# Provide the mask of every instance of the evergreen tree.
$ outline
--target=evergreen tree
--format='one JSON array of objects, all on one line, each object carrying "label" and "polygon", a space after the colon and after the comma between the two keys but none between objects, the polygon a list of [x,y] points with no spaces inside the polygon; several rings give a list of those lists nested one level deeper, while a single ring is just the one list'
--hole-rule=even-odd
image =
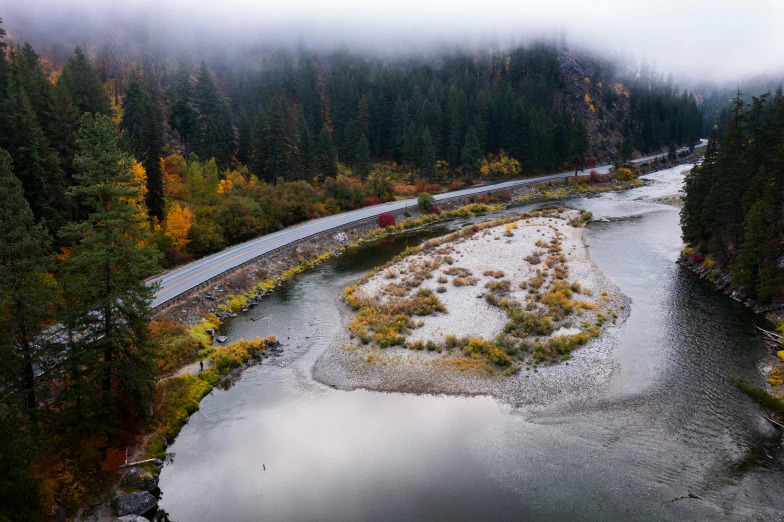
[{"label": "evergreen tree", "polygon": [[112,111],[110,103],[99,78],[93,67],[81,48],[77,46],[74,51],[74,55],[65,65],[58,80],[66,87],[74,103],[79,109],[81,113],[102,114],[110,115]]},{"label": "evergreen tree", "polygon": [[325,177],[336,177],[338,173],[337,158],[337,154],[332,139],[331,134],[326,124],[324,124],[319,135],[315,150],[316,162],[316,169],[318,173]]},{"label": "evergreen tree", "polygon": [[422,177],[428,180],[433,180],[436,176],[436,161],[434,145],[429,128],[426,127],[422,134],[422,138],[420,164],[420,170]]},{"label": "evergreen tree", "polygon": [[190,77],[190,72],[188,68],[185,64],[181,63],[175,75],[173,88],[169,91],[171,95],[170,114],[168,121],[170,127],[178,133],[182,144],[184,157],[188,158],[190,154],[190,148],[196,124],[196,113],[192,106],[192,100],[193,88]]},{"label": "evergreen tree", "polygon": [[[8,44],[2,40],[6,37],[6,31],[0,26],[0,99],[2,99],[6,94],[7,83],[8,67],[5,50]],[[0,18],[0,25],[2,24],[2,18]]]},{"label": "evergreen tree", "polygon": [[403,158],[408,165],[414,168],[418,167],[420,156],[420,137],[415,124],[412,120],[403,138]]},{"label": "evergreen tree", "polygon": [[251,156],[250,171],[261,179],[264,179],[265,167],[265,143],[267,128],[264,111],[259,107],[254,124],[252,138],[252,149]]},{"label": "evergreen tree", "polygon": [[164,220],[163,175],[160,164],[162,153],[162,143],[163,137],[161,116],[157,104],[134,75],[129,82],[123,104],[123,116],[120,122],[122,133],[119,143],[124,150],[135,158],[145,167],[146,177],[146,202],[149,215],[160,221]]},{"label": "evergreen tree", "polygon": [[669,143],[668,152],[667,158],[671,161],[675,161],[677,158],[677,149],[674,141],[670,141]]},{"label": "evergreen tree", "polygon": [[475,128],[470,126],[466,135],[465,141],[461,153],[461,168],[463,173],[469,181],[469,182],[479,176],[480,172],[482,154]]},{"label": "evergreen tree", "polygon": [[370,148],[366,134],[362,134],[357,145],[355,157],[355,165],[354,172],[359,176],[362,181],[366,180],[372,171],[371,165]]},{"label": "evergreen tree", "polygon": [[273,92],[270,99],[268,113],[266,114],[263,144],[264,160],[264,178],[275,186],[280,179],[294,179],[297,174],[296,164],[298,135],[293,133],[293,127],[285,100]]},{"label": "evergreen tree", "polygon": [[14,162],[14,172],[23,185],[26,197],[37,219],[45,219],[50,230],[55,230],[59,227],[62,217],[60,213],[65,205],[63,177],[56,154],[49,148],[48,143],[31,107],[25,91],[17,77],[13,75],[9,78],[8,97],[0,103],[0,146],[10,153]]},{"label": "evergreen tree", "polygon": [[301,157],[302,161],[301,162],[302,176],[305,181],[311,181],[316,172],[316,161],[314,147],[307,124],[302,121],[299,144]]},{"label": "evergreen tree", "polygon": [[55,293],[54,279],[49,275],[50,264],[47,253],[52,243],[44,226],[36,222],[32,211],[24,196],[23,186],[13,173],[12,160],[7,151],[0,149],[0,266],[3,276],[0,280],[0,325],[5,334],[3,342],[12,341],[11,351],[3,356],[3,372],[9,373],[3,383],[13,383],[23,398],[26,409],[31,418],[35,419],[37,406],[35,369],[41,369],[44,358],[40,344],[40,335],[47,319],[51,316]]},{"label": "evergreen tree", "polygon": [[41,515],[38,504],[38,495],[40,487],[40,479],[34,477],[31,472],[31,467],[35,454],[35,449],[32,438],[20,421],[18,412],[11,408],[0,410],[0,438],[3,442],[0,446],[0,475],[3,479],[0,489],[0,521],[36,522],[41,520]]},{"label": "evergreen tree", "polygon": [[232,161],[235,148],[235,139],[233,127],[227,104],[219,92],[204,62],[202,62],[194,89],[193,104],[195,111],[195,118],[193,128],[193,142],[192,149],[200,157],[206,159],[214,158],[221,167],[228,167]]},{"label": "evergreen tree", "polygon": [[134,185],[131,159],[118,148],[117,129],[109,117],[100,114],[94,118],[87,113],[82,119],[78,142],[80,151],[75,159],[77,185],[71,188],[72,195],[81,200],[90,211],[88,220],[67,226],[65,233],[77,244],[65,265],[66,273],[91,274],[80,290],[79,324],[85,325],[79,343],[90,358],[86,363],[89,377],[102,392],[97,416],[107,423],[121,406],[130,402],[136,405],[136,415],[145,415],[145,402],[150,395],[154,383],[151,371],[148,325],[150,314],[149,302],[153,296],[154,289],[144,283],[144,278],[154,272],[158,255],[152,244],[152,237],[146,225],[140,198],[140,187]]},{"label": "evergreen tree", "polygon": [[748,288],[750,292],[754,295],[762,266],[766,258],[770,255],[769,246],[772,235],[770,223],[770,208],[766,201],[760,200],[754,204],[745,220],[744,227],[744,238],[739,247],[732,270],[733,274],[733,282],[736,286]]},{"label": "evergreen tree", "polygon": [[588,150],[588,135],[587,130],[584,124],[581,120],[577,120],[573,126],[570,138],[570,145],[569,150],[570,162],[575,169],[575,173],[579,170],[583,170],[585,166],[586,157]]},{"label": "evergreen tree", "polygon": [[251,144],[252,140],[252,129],[250,121],[245,112],[243,111],[240,117],[237,127],[238,132],[237,149],[237,161],[241,164],[246,166],[250,165],[250,161],[252,153],[252,148]]},{"label": "evergreen tree", "polygon": [[53,88],[52,104],[49,111],[50,117],[47,132],[51,146],[57,153],[60,167],[65,177],[65,185],[70,186],[73,182],[74,169],[73,164],[73,159],[77,151],[76,137],[78,130],[80,117],[78,108],[73,104],[69,92],[62,83],[58,82]]},{"label": "evergreen tree", "polygon": [[718,130],[715,126],[713,132],[708,142],[702,165],[694,167],[686,176],[684,183],[684,190],[686,194],[680,214],[681,218],[682,234],[684,241],[689,244],[699,245],[708,239],[708,230],[704,221],[705,209],[705,202],[713,182],[715,165],[718,153]]}]

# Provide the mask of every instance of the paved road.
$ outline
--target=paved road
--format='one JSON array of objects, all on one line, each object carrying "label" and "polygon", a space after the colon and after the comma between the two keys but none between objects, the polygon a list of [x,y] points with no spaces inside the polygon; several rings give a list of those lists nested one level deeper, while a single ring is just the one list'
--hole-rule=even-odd
[{"label": "paved road", "polygon": [[[151,280],[150,284],[159,282],[159,287],[151,304],[153,308],[158,307],[201,284],[261,255],[296,241],[333,229],[378,216],[383,213],[416,206],[416,199],[407,199],[373,206],[310,221],[234,246],[220,252],[193,262],[166,273]],[[436,195],[437,201],[528,184],[574,176],[574,171],[499,183],[488,186],[477,187]],[[633,163],[638,164],[666,155],[660,154],[634,160]],[[607,165],[593,169],[602,174],[607,173],[612,165]],[[707,140],[703,140],[699,147],[705,146]]]}]

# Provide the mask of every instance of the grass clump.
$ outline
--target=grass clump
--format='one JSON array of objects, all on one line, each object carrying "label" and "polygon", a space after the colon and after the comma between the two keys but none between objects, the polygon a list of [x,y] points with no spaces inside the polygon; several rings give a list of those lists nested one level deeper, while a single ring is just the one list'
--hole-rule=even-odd
[{"label": "grass clump", "polygon": [[502,279],[505,275],[505,274],[503,270],[487,270],[482,274],[485,276],[492,277],[498,279]]},{"label": "grass clump", "polygon": [[364,344],[374,341],[382,348],[404,344],[406,335],[419,326],[411,317],[416,316],[425,316],[437,312],[446,313],[446,307],[430,289],[421,288],[414,297],[391,298],[383,302],[376,299],[368,299],[357,295],[356,287],[348,287],[345,292],[344,299],[357,313],[349,326],[350,333]]},{"label": "grass clump", "polygon": [[157,430],[161,435],[170,440],[178,433],[191,414],[198,410],[200,400],[212,391],[212,386],[207,382],[194,375],[183,374],[160,381],[156,387],[156,400],[153,407],[156,426]]}]

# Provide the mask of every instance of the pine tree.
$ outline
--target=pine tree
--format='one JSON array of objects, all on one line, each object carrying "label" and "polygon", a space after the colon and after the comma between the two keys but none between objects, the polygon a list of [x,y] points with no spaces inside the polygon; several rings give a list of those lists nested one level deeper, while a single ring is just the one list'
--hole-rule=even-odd
[{"label": "pine tree", "polygon": [[[6,32],[1,26],[0,28],[0,99],[4,98],[6,94],[8,69],[8,64],[5,50],[8,44],[2,40],[6,37]],[[2,18],[0,18],[0,25],[2,24]]]},{"label": "pine tree", "polygon": [[70,186],[73,181],[74,170],[73,159],[77,151],[76,137],[78,130],[80,117],[78,108],[73,104],[70,94],[64,85],[58,81],[53,90],[52,104],[49,111],[51,115],[47,131],[52,148],[57,152],[59,163],[65,177],[65,186]]},{"label": "pine tree", "polygon": [[581,120],[577,120],[573,126],[570,138],[570,145],[569,150],[570,162],[575,169],[575,171],[584,169],[586,156],[588,151],[588,137],[587,130],[584,124]]},{"label": "pine tree", "polygon": [[14,172],[23,185],[26,197],[37,219],[45,219],[49,230],[56,230],[60,225],[65,204],[63,178],[56,153],[49,148],[48,143],[31,107],[25,91],[17,77],[13,75],[9,78],[8,97],[0,103],[0,146],[10,153],[14,162]]},{"label": "pine tree", "polygon": [[264,164],[264,178],[275,186],[282,179],[292,179],[297,175],[296,162],[298,136],[293,133],[294,129],[290,117],[285,101],[273,92],[269,102],[269,108],[265,118],[265,125],[263,142]]},{"label": "pine tree", "polygon": [[35,420],[37,406],[35,368],[41,369],[44,358],[39,338],[47,319],[51,317],[53,303],[55,299],[55,282],[49,274],[50,265],[47,253],[51,245],[51,240],[45,228],[36,221],[24,194],[22,185],[13,173],[12,160],[7,151],[0,149],[0,266],[3,276],[0,280],[0,325],[4,333],[12,339],[11,352],[3,357],[3,371],[11,374],[2,382],[11,383],[22,395],[28,414]]},{"label": "pine tree", "polygon": [[90,62],[84,54],[81,47],[76,46],[74,55],[64,66],[58,81],[63,83],[69,92],[74,103],[79,109],[81,113],[102,114],[110,115],[112,111],[110,103],[98,76]]},{"label": "pine tree", "polygon": [[67,226],[64,233],[77,244],[65,265],[66,272],[91,275],[81,290],[80,324],[85,327],[79,342],[91,357],[86,363],[88,376],[102,391],[98,418],[107,422],[125,400],[135,402],[137,415],[145,415],[144,405],[153,387],[149,350],[148,325],[150,314],[149,302],[155,291],[142,280],[154,271],[158,255],[152,244],[152,237],[146,225],[143,211],[135,202],[140,199],[140,188],[135,186],[131,159],[118,148],[117,129],[109,117],[100,114],[94,118],[87,113],[82,119],[78,142],[80,151],[75,160],[77,185],[71,188],[71,194],[82,201],[90,212],[88,220]]},{"label": "pine tree", "polygon": [[193,151],[203,159],[215,158],[220,166],[227,167],[231,164],[235,147],[235,139],[233,127],[227,104],[219,92],[204,62],[202,62],[194,90],[193,105],[196,113],[193,129]]},{"label": "pine tree", "polygon": [[315,150],[316,160],[316,169],[323,177],[336,177],[338,173],[337,158],[337,154],[332,139],[331,134],[326,124],[324,124],[319,135]]},{"label": "pine tree", "polygon": [[266,123],[265,115],[263,110],[259,107],[254,124],[252,138],[252,149],[251,156],[250,171],[261,179],[264,179],[265,165],[265,153]]},{"label": "pine tree", "polygon": [[178,133],[183,149],[183,154],[185,158],[189,158],[191,143],[195,129],[196,119],[196,113],[192,106],[192,95],[193,88],[190,78],[190,72],[188,68],[185,64],[181,63],[178,68],[175,74],[174,83],[173,87],[170,91],[171,95],[170,114],[168,121],[170,127]]},{"label": "pine tree", "polygon": [[715,126],[713,132],[708,142],[702,165],[694,167],[685,177],[684,186],[685,196],[680,214],[683,240],[689,244],[699,245],[708,239],[708,230],[705,220],[705,202],[713,182],[714,172],[718,151],[718,130]]},{"label": "pine tree", "polygon": [[354,172],[359,176],[362,181],[366,180],[372,171],[371,165],[370,150],[369,143],[366,135],[362,134],[359,139],[357,146],[355,157],[355,165]]},{"label": "pine tree", "polygon": [[147,188],[145,197],[149,215],[160,220],[164,219],[163,176],[160,164],[162,153],[162,144],[163,136],[161,115],[157,104],[136,77],[132,77],[128,85],[123,103],[123,116],[120,122],[122,133],[119,143],[124,150],[138,160],[145,167]]},{"label": "pine tree", "polygon": [[0,413],[0,438],[3,442],[0,446],[0,477],[3,477],[3,486],[0,490],[0,520],[5,521],[33,522],[41,520],[41,513],[38,508],[38,497],[40,486],[40,480],[32,475],[31,468],[35,454],[35,447],[29,432],[21,423],[18,412],[13,408],[4,409]]},{"label": "pine tree", "polygon": [[301,119],[301,129],[299,143],[301,158],[301,162],[302,178],[307,181],[311,181],[316,173],[315,155],[313,142],[308,129],[308,125]]},{"label": "pine tree", "polygon": [[237,161],[241,164],[246,166],[250,165],[251,154],[252,130],[251,124],[247,114],[243,111],[238,122],[237,129],[238,129],[237,152]]},{"label": "pine tree", "polygon": [[480,170],[480,163],[482,154],[475,128],[473,126],[469,126],[461,153],[461,169],[469,182],[479,176]]},{"label": "pine tree", "polygon": [[429,128],[425,127],[422,136],[420,164],[420,171],[423,178],[430,180],[436,179],[436,160],[433,142]]},{"label": "pine tree", "polygon": [[409,125],[403,139],[403,157],[406,163],[413,168],[417,168],[419,164],[419,160],[421,155],[420,150],[420,138],[419,133],[413,120]]},{"label": "pine tree", "polygon": [[744,238],[739,247],[732,270],[733,274],[733,284],[740,287],[747,287],[753,295],[756,291],[756,286],[762,265],[769,256],[769,244],[772,237],[772,228],[770,224],[770,208],[766,201],[760,200],[755,203],[746,217],[744,225]]}]

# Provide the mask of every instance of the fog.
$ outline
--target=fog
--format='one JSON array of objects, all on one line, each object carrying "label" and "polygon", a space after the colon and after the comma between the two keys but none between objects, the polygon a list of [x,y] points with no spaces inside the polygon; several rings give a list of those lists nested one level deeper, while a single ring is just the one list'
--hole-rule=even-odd
[{"label": "fog", "polygon": [[469,48],[504,47],[565,31],[570,49],[587,49],[607,55],[620,55],[646,59],[662,73],[673,73],[680,83],[735,82],[760,74],[782,75],[784,61],[784,2],[777,0],[748,0],[744,2],[721,0],[669,0],[647,1],[621,0],[548,0],[544,1],[492,0],[465,2],[453,0],[397,0],[393,2],[372,2],[365,0],[293,0],[271,1],[233,0],[214,2],[207,0],[131,0],[124,2],[74,0],[0,0],[0,12],[7,30],[14,40],[29,40],[38,46],[53,45],[65,48],[118,35],[203,53],[245,49],[249,46],[293,45],[302,40],[311,47],[331,49],[341,44],[355,50],[379,53],[417,52],[437,46],[458,45]]}]

